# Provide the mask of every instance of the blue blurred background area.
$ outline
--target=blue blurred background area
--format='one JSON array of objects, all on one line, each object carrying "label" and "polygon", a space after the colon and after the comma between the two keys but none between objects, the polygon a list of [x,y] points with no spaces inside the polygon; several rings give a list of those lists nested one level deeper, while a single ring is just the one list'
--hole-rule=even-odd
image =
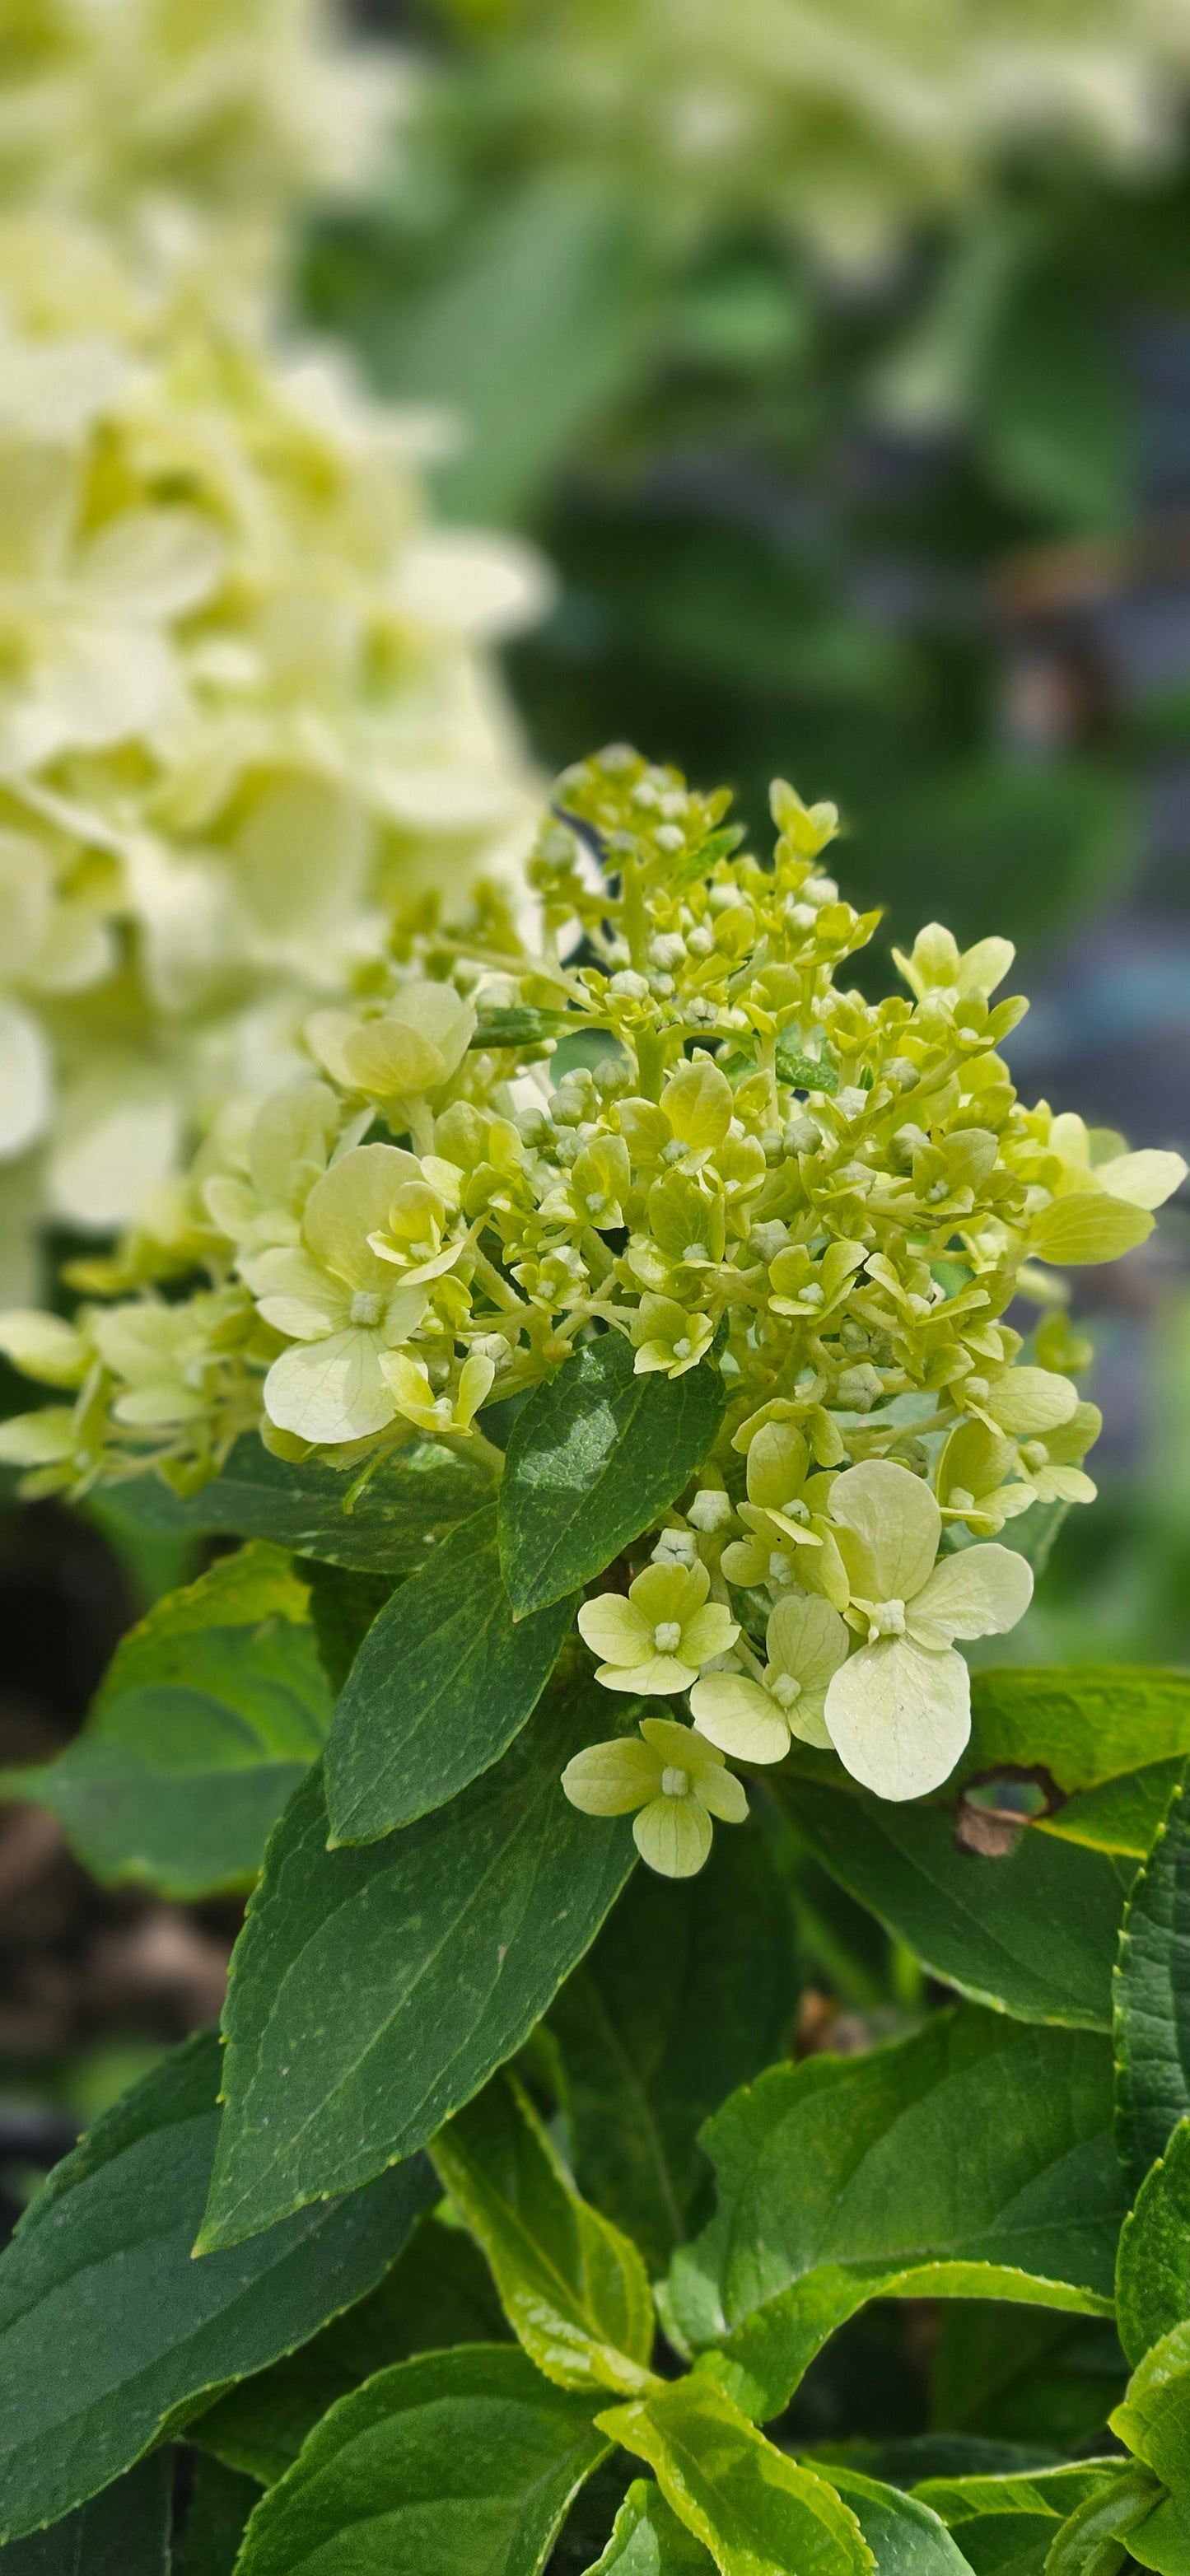
[{"label": "blue blurred background area", "polygon": [[[300,246],[294,288],[305,315],[347,337],[380,387],[453,407],[464,432],[437,485],[448,514],[499,519],[538,538],[558,574],[553,611],[509,656],[512,684],[538,758],[553,766],[610,737],[629,737],[708,783],[728,779],[759,834],[774,771],[843,808],[847,892],[887,908],[865,975],[874,990],[891,976],[890,948],[937,914],[963,938],[1008,933],[1032,1007],[1009,1049],[1020,1090],[1154,1146],[1190,1145],[1190,11],[1095,5],[915,11],[840,0],[829,10],[743,0],[728,14],[688,0],[369,0],[356,23],[402,47],[409,83],[384,177],[365,206],[321,212]],[[1174,1203],[1141,1253],[1069,1283],[1097,1348],[1087,1390],[1103,1408],[1099,1508],[1068,1515],[1035,1609],[1011,1643],[1020,1658],[1184,1659],[1190,1649],[1190,1207]]]}]

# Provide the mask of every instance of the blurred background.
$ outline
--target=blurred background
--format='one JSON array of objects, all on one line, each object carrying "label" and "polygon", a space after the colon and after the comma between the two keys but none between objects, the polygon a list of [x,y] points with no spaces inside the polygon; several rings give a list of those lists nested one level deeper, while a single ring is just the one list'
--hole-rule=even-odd
[{"label": "blurred background", "polygon": [[[295,191],[282,257],[281,328],[349,350],[375,395],[450,423],[426,472],[439,520],[532,542],[553,572],[501,658],[530,759],[544,772],[620,736],[710,785],[728,781],[762,841],[771,774],[841,805],[845,892],[888,909],[864,972],[873,991],[891,978],[889,948],[938,915],[963,939],[1009,934],[1033,1008],[1008,1047],[1019,1088],[1146,1144],[1190,1150],[1190,0],[855,0],[362,0],[338,27],[376,93],[379,140],[363,184]],[[238,1913],[232,1899],[183,1910],[153,1892],[95,1888],[37,1808],[0,1809],[0,2180],[15,2208],[31,2172],[161,2044],[211,2015]],[[1086,1388],[1104,1408],[1097,1508],[1067,1516],[1034,1610],[1007,1644],[1022,1661],[1184,1662],[1190,1652],[1190,1208],[1173,1204],[1141,1254],[1071,1285],[1095,1350]],[[120,1630],[189,1568],[175,1550],[149,1547],[106,1506],[74,1514],[44,1503],[0,1523],[0,1761],[42,1760],[77,1728]],[[0,0],[0,163],[16,109],[24,6]]]}]

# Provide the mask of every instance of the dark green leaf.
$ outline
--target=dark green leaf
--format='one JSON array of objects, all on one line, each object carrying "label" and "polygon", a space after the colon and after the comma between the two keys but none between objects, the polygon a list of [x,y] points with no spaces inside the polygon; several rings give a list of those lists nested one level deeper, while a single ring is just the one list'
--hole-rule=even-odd
[{"label": "dark green leaf", "polygon": [[509,1595],[518,1618],[573,1593],[603,1570],[677,1496],[710,1451],[721,1418],[725,1392],[717,1370],[705,1361],[673,1380],[662,1372],[636,1374],[633,1348],[619,1335],[609,1331],[574,1355],[555,1376],[535,1389],[512,1427],[499,1503],[500,1545]]},{"label": "dark green leaf", "polygon": [[1040,2576],[1069,2516],[1087,2508],[1094,2509],[1117,2483],[1121,2463],[1108,2459],[1019,2473],[948,2477],[925,2480],[914,2491],[951,2529],[961,2550],[981,2576],[998,2570],[998,2576]]},{"label": "dark green leaf", "polygon": [[1173,2125],[1190,2113],[1190,1812],[1179,1784],[1148,1861],[1137,1878],[1124,1919],[1115,1989],[1115,2025],[1117,2068],[1117,2141],[1131,2190],[1135,2195],[1153,2161],[1163,2153]]},{"label": "dark green leaf", "polygon": [[259,2498],[259,2483],[209,2456],[195,2460],[191,2491],[183,2529],[174,2553],[175,2576],[233,2576],[247,2521]]},{"label": "dark green leaf", "polygon": [[829,2480],[851,2510],[870,2549],[879,2576],[971,2576],[970,2566],[937,2512],[929,2504],[847,2467],[819,2463],[819,2474]]},{"label": "dark green leaf", "polygon": [[48,1767],[5,1776],[4,1789],[50,1806],[85,1863],[103,1880],[137,1879],[183,1899],[252,1883],[270,1830],[297,1783],[323,1747],[330,1715],[329,1693],[309,1621],[306,1592],[281,1551],[259,1542],[222,1560],[187,1590],[167,1595],[120,1644],[82,1734]]},{"label": "dark green leaf", "polygon": [[1059,1843],[1024,1828],[1011,1851],[990,1857],[957,1848],[953,1815],[938,1807],[890,1804],[865,1795],[800,1781],[788,1791],[789,1816],[824,1866],[938,1977],[975,2001],[989,2003],[1022,2019],[1102,2030],[1111,2028],[1111,1977],[1131,1865],[1114,1856]]},{"label": "dark green leaf", "polygon": [[1145,2354],[1133,2373],[1121,2404],[1112,2413],[1111,2428],[1134,2454],[1169,2486],[1190,2487],[1190,2323],[1189,2319],[1171,2330]]},{"label": "dark green leaf", "polygon": [[309,1589],[310,1614],[323,1667],[335,1698],[344,1687],[356,1655],[371,1625],[392,1597],[394,1586],[389,1576],[332,1565],[312,1557],[301,1562],[299,1570]]},{"label": "dark green leaf", "polygon": [[[702,2122],[727,2095],[782,2052],[798,1999],[788,1906],[765,1842],[757,1831],[716,1835],[710,1860],[696,1879],[672,1884],[643,1869],[634,1875],[584,1962],[567,1980],[550,2017],[561,2050],[578,2180],[586,2195],[628,2232],[658,2272],[709,2202],[710,2165],[696,2138]],[[664,1974],[642,1974],[642,1962],[664,1960]]]},{"label": "dark green leaf", "polygon": [[174,2472],[173,2454],[165,2449],[146,2459],[64,2519],[0,2550],[10,2561],[4,2576],[167,2576]]},{"label": "dark green leaf", "polygon": [[876,2563],[854,2515],[825,2477],[797,2464],[765,2440],[711,2377],[696,2372],[641,2401],[600,2416],[601,2427],[652,2468],[668,2504],[711,2554],[722,2576],[791,2576],[791,2571],[812,2571],[814,2576],[868,2576]]},{"label": "dark green leaf", "polygon": [[552,1691],[500,1763],[449,1805],[380,1843],[329,1852],[321,1776],[317,1769],[301,1786],[275,1832],[235,1955],[226,2013],[225,2115],[203,2242],[232,2244],[322,2194],[354,2188],[424,2143],[521,2043],[593,1937],[634,1862],[625,1820],[591,1820],[570,1807],[559,1786],[564,1763],[606,1723],[597,1686]]},{"label": "dark green leaf", "polygon": [[219,2115],[216,2103],[220,2058],[216,2034],[207,2033],[177,2049],[115,2105],[49,2177],[0,2262],[0,2537],[18,2536],[86,2500],[133,2463],[167,2426],[183,2421],[199,2399],[289,2351],[374,2284],[395,2256],[434,2185],[429,2167],[420,2159],[347,2201],[314,2209],[259,2238],[250,2249],[196,2263],[190,2256],[208,2185]]},{"label": "dark green leaf", "polygon": [[605,2548],[587,2576],[711,2576],[714,2560],[668,2505],[658,2486],[650,2480],[634,2480],[628,2490]]},{"label": "dark green leaf", "polygon": [[723,2346],[716,2365],[757,2419],[768,2420],[783,2408],[815,2353],[842,2322],[873,2297],[895,2295],[982,2296],[1101,2314],[1109,2312],[1122,2194],[1110,2129],[1111,2053],[1098,2037],[1054,2029],[1027,2028],[969,2008],[935,2016],[912,2038],[856,2058],[819,2057],[770,2069],[724,2107],[704,2134],[719,2180],[719,2214],[699,2240],[674,2258],[666,2296],[666,2317],[692,2347]]},{"label": "dark green leaf", "polygon": [[1047,521],[1084,529],[1118,528],[1128,517],[1133,497],[1132,425],[1110,335],[1090,298],[1074,290],[1069,275],[1042,269],[1009,300],[985,364],[978,409],[981,442],[989,464],[1011,498],[1043,512]]},{"label": "dark green leaf", "polygon": [[647,2383],[655,2320],[647,2275],[633,2244],[579,2197],[520,2085],[507,2074],[496,2077],[477,2098],[439,2131],[431,2150],[441,2181],[488,2257],[508,2320],[537,2367],[563,2386],[633,2392]]},{"label": "dark green leaf", "polygon": [[1116,2298],[1120,2337],[1127,2356],[1134,2365],[1171,2330],[1190,2318],[1190,2117],[1173,2130],[1163,2156],[1148,2173],[1121,2233],[1117,2264]]},{"label": "dark green leaf", "polygon": [[372,1841],[441,1806],[499,1759],[537,1704],[574,1616],[574,1596],[514,1623],[500,1564],[494,1504],[487,1505],[449,1537],[422,1570],[403,1585],[364,1638],[336,1711],[326,1760],[326,1795],[334,1844]]},{"label": "dark green leaf", "polygon": [[491,1473],[482,1461],[421,1440],[397,1451],[375,1470],[351,1500],[352,1477],[311,1458],[298,1463],[272,1456],[254,1431],[239,1438],[222,1472],[192,1495],[178,1496],[155,1474],[120,1486],[121,1509],[136,1516],[145,1528],[162,1532],[226,1533],[272,1540],[296,1554],[395,1577],[417,1570],[440,1540],[491,1496]]},{"label": "dark green leaf", "polygon": [[[1007,1667],[981,1670],[972,1675],[972,1738],[953,1777],[961,1781],[1004,1764],[1043,1765],[1066,1797],[1161,1761],[1190,1753],[1190,1675],[1158,1668],[1091,1665],[1058,1670]],[[1046,1827],[1058,1830],[1063,1810]]]},{"label": "dark green leaf", "polygon": [[296,2464],[259,2504],[249,2527],[238,2576],[436,2576],[536,2576],[573,2495],[606,2449],[592,2422],[592,2401],[550,2385],[517,2348],[475,2346],[406,2361],[377,2375],[338,2404],[311,2435]]},{"label": "dark green leaf", "polygon": [[1122,2394],[1128,2370],[1111,2320],[983,2300],[947,2302],[939,2311],[930,2367],[931,2422],[938,2427],[965,2428],[1009,2442],[1043,2447],[1042,2457],[1096,2447],[1104,2432],[1111,2409]]},{"label": "dark green leaf", "polygon": [[487,2264],[467,2233],[428,2214],[419,2221],[407,2246],[375,2290],[295,2352],[231,2390],[187,2430],[191,2441],[262,2484],[273,2485],[293,2463],[308,2435],[333,2404],[377,2371],[424,2351],[506,2338],[508,2331]]}]

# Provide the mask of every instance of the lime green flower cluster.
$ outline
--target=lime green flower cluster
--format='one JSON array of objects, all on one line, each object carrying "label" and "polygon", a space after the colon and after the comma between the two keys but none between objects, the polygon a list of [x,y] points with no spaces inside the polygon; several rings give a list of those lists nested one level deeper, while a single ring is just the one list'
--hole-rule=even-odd
[{"label": "lime green flower cluster", "polygon": [[[490,905],[461,927],[418,915],[366,1000],[313,1014],[305,1033],[317,1069],[264,1102],[225,1111],[181,1187],[94,1285],[139,1289],[66,1325],[26,1312],[0,1320],[0,1345],[29,1373],[77,1394],[3,1428],[0,1454],[40,1470],[40,1487],[160,1467],[177,1482],[203,1476],[253,1423],[282,1457],[324,1456],[357,1477],[418,1435],[502,1461],[481,1427],[485,1409],[534,1387],[595,1330],[622,1335],[640,1373],[718,1369],[727,1395],[721,1431],[691,1490],[578,1619],[604,1686],[635,1701],[689,1694],[695,1732],[679,1760],[669,1719],[578,1757],[565,1781],[573,1800],[600,1813],[638,1809],[637,1840],[653,1865],[683,1871],[704,1858],[711,1818],[743,1812],[721,1760],[779,1761],[794,1737],[834,1747],[853,1774],[889,1798],[917,1796],[948,1775],[970,1724],[967,1671],[955,1643],[1011,1628],[1029,1603],[1031,1573],[998,1534],[1033,1502],[1089,1499],[1082,1459],[1100,1425],[1068,1371],[1082,1362],[1050,1265],[1104,1261],[1142,1241],[1186,1166],[1017,1099],[998,1046],[1026,1005],[993,998],[1014,952],[991,938],[964,953],[934,924],[898,962],[909,992],[871,1004],[836,980],[877,920],[855,913],[821,863],[838,818],[777,782],[771,799],[780,837],[771,867],[739,852],[726,804],[618,746],[564,774],[531,864],[543,929],[531,953]],[[1004,1312],[1023,1291],[1044,1316],[1030,1352]],[[156,1284],[200,1268],[199,1293],[166,1299]],[[557,1041],[570,1060],[551,1084]]]},{"label": "lime green flower cluster", "polygon": [[615,168],[619,184],[653,207],[657,229],[672,239],[725,219],[757,216],[813,236],[843,258],[885,256],[890,235],[925,212],[970,197],[999,152],[1024,136],[1058,133],[1112,163],[1143,164],[1172,143],[1190,55],[1190,29],[1184,9],[1135,0],[990,0],[976,12],[956,0],[909,8],[889,0],[746,0],[730,10],[705,0],[442,0],[444,12],[484,40],[472,75],[480,107],[526,157]]},{"label": "lime green flower cluster", "polygon": [[296,1065],[295,1035],[311,1002],[347,991],[378,945],[391,907],[431,879],[518,864],[532,831],[533,786],[485,648],[541,605],[537,560],[508,540],[428,526],[419,473],[435,424],[371,404],[332,360],[278,339],[266,293],[294,192],[363,155],[358,68],[329,57],[318,11],[283,0],[195,8],[170,0],[42,0],[0,45],[0,269],[0,1167],[6,1245],[26,1244],[19,1208],[100,1232],[129,1221],[143,1187],[167,1175],[217,1105],[242,1086],[266,1091]]}]

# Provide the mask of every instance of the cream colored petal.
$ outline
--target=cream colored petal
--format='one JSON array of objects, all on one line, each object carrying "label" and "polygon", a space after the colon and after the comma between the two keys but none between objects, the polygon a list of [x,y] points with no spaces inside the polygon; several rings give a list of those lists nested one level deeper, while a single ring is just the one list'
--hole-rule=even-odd
[{"label": "cream colored petal", "polygon": [[632,1602],[651,1626],[663,1621],[676,1620],[684,1626],[706,1601],[710,1583],[708,1568],[699,1561],[692,1568],[673,1563],[649,1564],[631,1585]]},{"label": "cream colored petal", "polygon": [[313,1013],[305,1022],[304,1035],[311,1052],[343,1089],[352,1090],[355,1086],[348,1050],[351,1042],[359,1033],[361,1023],[354,1013],[337,1009],[327,1009]]},{"label": "cream colored petal", "polygon": [[657,1794],[661,1766],[656,1755],[638,1738],[596,1743],[571,1758],[562,1775],[562,1786],[570,1802],[586,1814],[611,1816],[629,1813]]},{"label": "cream colored petal", "polygon": [[1004,1633],[1017,1624],[1032,1600],[1033,1571],[1020,1553],[993,1543],[976,1545],[941,1559],[924,1588],[907,1607],[907,1627],[920,1644],[935,1648],[948,1646],[957,1638],[971,1640],[985,1635]]},{"label": "cream colored petal", "polygon": [[789,1749],[790,1728],[768,1691],[746,1676],[722,1673],[702,1677],[691,1691],[691,1707],[696,1727],[709,1741],[731,1757],[764,1765],[782,1760]]},{"label": "cream colored petal", "polygon": [[416,1094],[438,1088],[447,1076],[444,1055],[428,1037],[390,1017],[360,1023],[342,1048],[353,1088],[382,1099],[399,1094]]},{"label": "cream colored petal", "polygon": [[986,1408],[1002,1431],[1018,1437],[1040,1436],[1071,1419],[1078,1402],[1077,1387],[1061,1374],[1036,1367],[1023,1366],[1012,1368],[993,1383]]},{"label": "cream colored petal", "polygon": [[787,1713],[791,1735],[818,1749],[832,1750],[832,1740],[825,1719],[825,1703],[826,1691],[824,1687],[803,1694]]},{"label": "cream colored petal", "polygon": [[833,1677],[826,1698],[826,1720],[835,1749],[852,1777],[890,1802],[916,1798],[941,1785],[960,1756],[970,1734],[970,1683],[966,1665],[956,1652],[927,1653],[907,1638],[887,1638],[852,1655]]},{"label": "cream colored petal", "polygon": [[1100,1188],[1092,1192],[1076,1192],[1057,1198],[1033,1220],[1028,1248],[1036,1258],[1059,1265],[1082,1266],[1114,1260],[1144,1241],[1154,1228],[1151,1214]]},{"label": "cream colored petal", "polygon": [[0,1314],[0,1351],[24,1375],[40,1383],[68,1387],[79,1384],[88,1366],[88,1346],[83,1334],[54,1314],[35,1309],[14,1309]]},{"label": "cream colored petal", "polygon": [[477,1027],[476,1011],[451,985],[427,980],[403,986],[389,1003],[389,1017],[431,1043],[442,1059],[446,1076],[454,1072],[462,1061]]},{"label": "cream colored petal", "polygon": [[345,1329],[350,1323],[351,1294],[299,1247],[273,1247],[240,1265],[241,1273],[256,1299],[265,1321],[296,1340],[314,1340]]},{"label": "cream colored petal", "polygon": [[657,1797],[644,1807],[633,1823],[633,1837],[643,1860],[656,1872],[673,1880],[696,1875],[710,1854],[713,1836],[712,1820],[697,1798]]},{"label": "cream colored petal", "polygon": [[385,1427],[394,1418],[394,1399],[382,1373],[375,1334],[353,1328],[318,1342],[296,1343],[273,1364],[264,1383],[264,1403],[271,1422],[314,1444],[334,1444],[360,1438]]},{"label": "cream colored petal", "polygon": [[670,1655],[654,1654],[640,1664],[627,1669],[608,1662],[597,1667],[596,1678],[605,1687],[639,1696],[672,1695],[689,1688],[696,1678],[697,1668]]},{"label": "cream colored petal", "polygon": [[48,1406],[26,1414],[12,1416],[0,1423],[0,1463],[24,1469],[59,1463],[70,1458],[76,1443],[73,1412],[68,1407]]},{"label": "cream colored petal", "polygon": [[651,1716],[640,1720],[640,1735],[652,1748],[664,1765],[720,1767],[723,1757],[684,1724],[673,1717]]},{"label": "cream colored petal", "polygon": [[707,1603],[683,1624],[680,1652],[683,1660],[697,1667],[727,1652],[739,1636],[739,1626],[726,1606],[716,1603]]},{"label": "cream colored petal", "polygon": [[0,998],[0,1157],[9,1158],[23,1152],[46,1129],[52,1108],[52,1072],[49,1048],[39,1023],[16,1004]]},{"label": "cream colored petal", "polygon": [[653,1627],[634,1603],[619,1594],[607,1593],[584,1602],[576,1615],[579,1632],[590,1649],[605,1662],[627,1668],[647,1661],[653,1653]]},{"label": "cream colored petal", "polygon": [[86,549],[79,569],[82,582],[121,611],[152,622],[180,617],[200,604],[217,585],[225,558],[226,544],[212,521],[189,509],[128,509],[107,523]]},{"label": "cream colored petal", "polygon": [[1096,1176],[1102,1187],[1114,1197],[1144,1210],[1154,1210],[1164,1204],[1187,1177],[1187,1164],[1178,1153],[1148,1149],[1120,1156],[1097,1166]]},{"label": "cream colored petal", "polygon": [[1012,966],[1016,953],[1014,943],[1002,938],[990,937],[979,942],[963,954],[959,964],[957,982],[959,991],[964,995],[977,993],[987,996],[993,992]]},{"label": "cream colored petal", "polygon": [[[791,1675],[801,1683],[804,1692],[822,1691],[849,1652],[850,1636],[844,1621],[825,1599],[817,1594],[802,1596],[785,1593],[774,1608],[766,1631],[766,1648],[769,1661],[778,1672]],[[798,1702],[790,1721],[795,1727]]]},{"label": "cream colored petal", "polygon": [[127,626],[106,630],[80,622],[62,627],[42,657],[37,671],[36,696],[46,727],[45,755],[68,746],[100,748],[132,736],[150,733],[168,703],[174,684],[174,665],[169,648],[156,633]]},{"label": "cream colored petal", "polygon": [[748,1801],[744,1784],[731,1772],[722,1767],[711,1771],[700,1768],[695,1781],[695,1793],[712,1815],[725,1822],[742,1823],[748,1816]]},{"label": "cream colored petal", "polygon": [[830,1513],[842,1530],[839,1548],[852,1579],[852,1593],[874,1600],[909,1599],[922,1587],[934,1563],[941,1533],[941,1516],[934,1495],[922,1479],[890,1460],[868,1460],[838,1476],[830,1492]]},{"label": "cream colored petal", "polygon": [[387,1298],[392,1288],[392,1271],[369,1247],[368,1236],[383,1227],[396,1190],[417,1174],[416,1158],[397,1148],[378,1143],[353,1147],[316,1182],[307,1201],[303,1224],[306,1241],[315,1257],[356,1290],[377,1290]]}]

